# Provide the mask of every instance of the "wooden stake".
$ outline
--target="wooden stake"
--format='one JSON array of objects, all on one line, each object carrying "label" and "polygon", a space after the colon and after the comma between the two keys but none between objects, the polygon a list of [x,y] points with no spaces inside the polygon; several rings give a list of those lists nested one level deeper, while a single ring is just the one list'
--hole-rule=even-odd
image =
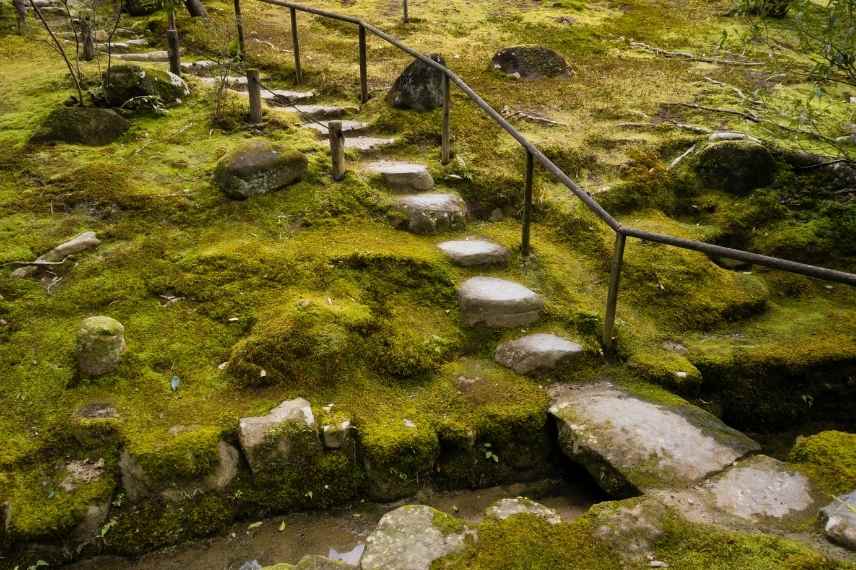
[{"label": "wooden stake", "polygon": [[245,59],[246,55],[244,32],[241,13],[240,0],[234,0],[234,7],[238,40],[238,55],[239,59]]},{"label": "wooden stake", "polygon": [[344,154],[345,146],[345,140],[340,121],[330,121],[328,124],[328,130],[331,149],[332,167],[332,176],[335,181],[341,181],[345,175],[345,158]]},{"label": "wooden stake", "polygon": [[258,69],[247,69],[247,80],[250,109],[250,122],[254,124],[262,123],[262,110],[261,89]]}]

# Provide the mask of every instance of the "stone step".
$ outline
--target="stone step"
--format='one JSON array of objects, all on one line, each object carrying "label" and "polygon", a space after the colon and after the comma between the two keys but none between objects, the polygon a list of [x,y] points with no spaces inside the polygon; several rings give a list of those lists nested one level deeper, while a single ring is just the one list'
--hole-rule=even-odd
[{"label": "stone step", "polygon": [[309,104],[311,105],[296,105],[292,108],[299,113],[305,119],[335,119],[357,112],[357,107],[344,107],[333,105]]},{"label": "stone step", "polygon": [[367,164],[366,169],[370,174],[380,176],[393,191],[420,192],[425,192],[434,188],[434,182],[433,178],[425,165],[400,161],[380,161]]},{"label": "stone step", "polygon": [[451,259],[453,263],[466,267],[479,266],[506,265],[508,261],[509,253],[505,247],[487,240],[470,238],[463,240],[446,241],[439,244],[438,248]]},{"label": "stone step", "polygon": [[[144,39],[129,39],[121,42],[113,42],[109,45],[111,53],[115,54],[118,53],[126,53],[136,48],[148,46],[148,40]],[[95,45],[101,51],[106,52],[108,48],[108,44],[104,43],[99,43]]]},{"label": "stone step", "polygon": [[212,60],[196,60],[198,61],[181,62],[181,68],[182,70],[190,73],[197,74],[212,70],[217,68],[221,65],[217,62]]},{"label": "stone step", "polygon": [[114,54],[113,57],[119,60],[137,62],[169,62],[169,57],[168,52],[164,50],[158,51],[136,53],[126,53]]},{"label": "stone step", "polygon": [[573,360],[585,354],[583,348],[577,343],[553,334],[537,333],[499,344],[495,352],[495,360],[500,364],[513,370],[519,374],[532,374],[549,372],[561,365],[566,366]]},{"label": "stone step", "polygon": [[571,460],[583,464],[601,487],[613,496],[627,496],[659,489],[675,489],[686,488],[727,467],[740,458],[760,448],[758,444],[743,434],[725,425],[717,418],[701,409],[664,392],[663,401],[642,398],[605,380],[596,383],[578,386],[558,385],[550,389],[552,401],[549,412],[558,420],[560,447]]},{"label": "stone step", "polygon": [[394,138],[386,137],[360,136],[353,136],[345,138],[345,148],[355,150],[366,154],[394,144],[398,141]]},{"label": "stone step", "polygon": [[538,320],[544,307],[544,302],[541,296],[522,285],[511,281],[492,277],[479,276],[468,279],[458,289],[459,302],[463,320],[466,325],[471,326],[482,324],[489,327],[500,328],[508,328],[529,325]]},{"label": "stone step", "polygon": [[403,223],[408,231],[418,234],[432,234],[447,230],[465,227],[467,211],[465,202],[458,195],[447,193],[422,193],[403,196],[398,199],[397,204],[398,210],[404,217]]},{"label": "stone step", "polygon": [[[341,123],[342,132],[354,134],[363,133],[369,129],[369,125],[362,122],[350,120],[344,120],[339,122]],[[324,121],[314,122],[307,122],[304,126],[315,131],[320,135],[325,136],[329,134],[328,126],[331,121],[325,120]]]},{"label": "stone step", "polygon": [[[276,89],[267,90],[262,88],[261,93],[261,99],[271,106],[279,106],[288,107],[290,103],[306,102],[316,97],[315,91],[299,91]],[[281,103],[275,99],[281,97],[287,99],[289,103]]]}]

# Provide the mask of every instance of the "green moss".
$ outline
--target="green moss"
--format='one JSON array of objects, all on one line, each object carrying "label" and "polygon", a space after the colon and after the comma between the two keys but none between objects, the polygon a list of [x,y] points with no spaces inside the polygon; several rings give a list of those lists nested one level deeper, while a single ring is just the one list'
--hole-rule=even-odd
[{"label": "green moss", "polygon": [[702,385],[701,372],[683,355],[660,348],[655,349],[644,350],[633,353],[626,364],[643,378],[683,395],[692,396],[697,395]]},{"label": "green moss", "polygon": [[452,534],[457,534],[463,532],[466,527],[464,521],[441,511],[436,511],[432,520],[432,526],[441,532],[444,536]]},{"label": "green moss", "polygon": [[188,426],[184,429],[174,430],[168,435],[161,433],[141,434],[137,437],[131,437],[126,449],[138,462],[149,479],[161,486],[202,478],[214,469],[219,459],[217,447],[221,437],[221,429],[211,426],[206,427]]},{"label": "green moss", "polygon": [[834,431],[824,431],[812,436],[798,437],[789,455],[789,461],[797,463],[800,468],[811,476],[816,485],[829,495],[839,495],[852,491],[856,482],[856,434]]}]

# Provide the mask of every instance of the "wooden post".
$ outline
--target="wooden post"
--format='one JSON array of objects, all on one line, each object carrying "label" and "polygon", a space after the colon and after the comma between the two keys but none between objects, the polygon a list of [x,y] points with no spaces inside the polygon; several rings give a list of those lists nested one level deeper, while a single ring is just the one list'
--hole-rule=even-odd
[{"label": "wooden post", "polygon": [[332,167],[332,176],[334,181],[341,181],[345,175],[345,158],[344,154],[345,146],[345,140],[340,121],[330,121],[327,126],[328,130],[331,149]]},{"label": "wooden post", "polygon": [[526,157],[526,165],[523,215],[521,247],[521,252],[524,258],[530,256],[530,230],[532,203],[533,184],[534,172],[534,158],[531,152],[527,150]]},{"label": "wooden post", "polygon": [[408,4],[408,0],[403,0],[403,13],[404,21],[405,23],[409,23]]},{"label": "wooden post", "polygon": [[443,77],[443,120],[441,136],[441,163],[445,165],[450,162],[452,153],[451,143],[450,122],[450,109],[451,105],[450,86],[450,82],[448,76],[444,72]]},{"label": "wooden post", "polygon": [[16,14],[16,29],[18,35],[23,35],[25,31],[26,25],[27,8],[24,0],[13,0],[13,4]]},{"label": "wooden post", "polygon": [[180,57],[180,48],[178,32],[176,28],[174,11],[170,11],[169,16],[169,24],[167,34],[168,51],[170,71],[176,75],[181,76]]},{"label": "wooden post", "polygon": [[291,27],[294,57],[295,67],[295,83],[302,83],[303,78],[300,59],[300,55],[299,40],[297,26],[297,13],[295,8],[290,8]]},{"label": "wooden post", "polygon": [[603,342],[604,350],[608,355],[613,353],[615,348],[614,337],[614,327],[618,295],[623,262],[623,257],[625,246],[626,236],[620,229],[616,234],[616,236],[610,280],[603,334]]},{"label": "wooden post", "polygon": [[366,103],[369,99],[367,72],[367,50],[366,31],[364,25],[359,25],[359,59],[360,75],[361,97],[361,103]]},{"label": "wooden post", "polygon": [[81,57],[82,60],[87,61],[92,61],[96,56],[96,51],[94,37],[92,27],[92,22],[88,16],[83,16],[77,20],[82,39],[83,47]]},{"label": "wooden post", "polygon": [[250,108],[250,123],[257,124],[262,122],[262,109],[261,90],[258,69],[247,69],[247,83]]},{"label": "wooden post", "polygon": [[244,32],[241,13],[240,0],[234,0],[234,6],[236,22],[238,45],[238,59],[244,59],[246,55]]},{"label": "wooden post", "polygon": [[207,17],[208,15],[207,11],[203,3],[199,0],[185,0],[185,5],[187,9],[190,16],[195,18],[198,17]]}]

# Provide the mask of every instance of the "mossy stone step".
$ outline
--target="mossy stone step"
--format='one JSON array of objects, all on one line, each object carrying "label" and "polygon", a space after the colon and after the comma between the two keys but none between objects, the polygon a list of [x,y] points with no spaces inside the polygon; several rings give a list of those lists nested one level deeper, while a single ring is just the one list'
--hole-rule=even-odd
[{"label": "mossy stone step", "polygon": [[[278,89],[261,89],[261,99],[272,106],[277,106],[288,107],[291,103],[304,102],[314,99],[317,94],[313,91],[298,91]],[[277,100],[277,97],[285,98],[290,103],[282,103]]]},{"label": "mossy stone step", "polygon": [[575,357],[583,354],[583,349],[579,344],[553,334],[537,333],[499,344],[495,353],[495,359],[498,363],[511,369],[520,374],[530,374],[540,372],[546,372],[554,369],[561,364],[566,364]]},{"label": "mossy stone step", "polygon": [[164,50],[135,53],[123,53],[113,54],[113,57],[119,60],[138,62],[169,62],[169,57],[168,52]]},{"label": "mossy stone step", "polygon": [[302,117],[306,119],[335,119],[358,111],[355,107],[345,107],[334,105],[310,104],[308,105],[296,105],[292,108]]},{"label": "mossy stone step", "polygon": [[432,190],[434,186],[433,178],[425,165],[401,161],[389,161],[385,160],[369,163],[365,168],[370,174],[380,176],[392,190],[402,192],[424,192]]},{"label": "mossy stone step", "polygon": [[490,241],[481,239],[467,239],[442,242],[437,247],[448,256],[453,263],[466,267],[481,266],[503,265],[507,264],[509,252],[505,247]]},{"label": "mossy stone step", "polygon": [[481,324],[497,328],[508,328],[529,325],[539,319],[545,303],[541,296],[522,285],[514,282],[492,277],[479,276],[468,279],[458,289],[459,302],[464,323],[470,326]]},{"label": "mossy stone step", "polygon": [[363,153],[370,153],[394,144],[398,141],[394,138],[390,137],[356,136],[352,136],[345,139],[345,149],[354,150]]},{"label": "mossy stone step", "polygon": [[434,192],[436,193],[425,193],[402,196],[398,199],[397,207],[403,218],[402,225],[409,231],[419,234],[434,234],[445,230],[458,229],[465,226],[467,212],[466,205],[460,197],[454,194]]},{"label": "mossy stone step", "polygon": [[[343,120],[340,121],[342,132],[355,134],[365,132],[370,127],[367,123],[351,120]],[[315,131],[323,136],[327,136],[329,133],[329,119],[316,122],[307,122],[304,126]]]}]

